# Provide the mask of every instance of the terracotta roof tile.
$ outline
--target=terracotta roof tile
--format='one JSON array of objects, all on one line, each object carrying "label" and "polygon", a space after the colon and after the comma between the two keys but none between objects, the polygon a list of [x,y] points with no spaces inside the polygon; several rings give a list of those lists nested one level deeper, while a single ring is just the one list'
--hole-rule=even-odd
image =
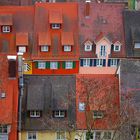
[{"label": "terracotta roof tile", "polygon": [[51,45],[51,41],[50,34],[47,32],[40,32],[38,35],[39,46],[40,45]]},{"label": "terracotta roof tile", "polygon": [[61,41],[62,45],[74,45],[73,33],[71,32],[63,32],[62,34]]},{"label": "terracotta roof tile", "polygon": [[10,14],[4,14],[0,15],[0,25],[13,25],[12,15]]},{"label": "terracotta roof tile", "polygon": [[16,43],[17,47],[19,45],[24,45],[28,46],[28,33],[17,33],[16,36]]},{"label": "terracotta roof tile", "polygon": [[49,22],[52,23],[62,23],[63,22],[62,19],[62,12],[60,11],[50,11],[49,14]]}]

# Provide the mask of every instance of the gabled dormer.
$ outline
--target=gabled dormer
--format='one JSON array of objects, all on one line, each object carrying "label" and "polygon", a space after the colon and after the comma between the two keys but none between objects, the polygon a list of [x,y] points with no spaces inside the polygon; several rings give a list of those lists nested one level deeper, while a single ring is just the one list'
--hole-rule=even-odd
[{"label": "gabled dormer", "polygon": [[115,41],[115,43],[113,45],[113,51],[116,52],[120,52],[121,50],[121,45],[122,45],[119,41]]},{"label": "gabled dormer", "polygon": [[101,33],[100,33],[98,37],[97,35],[97,38],[95,40],[96,47],[96,51],[97,57],[102,58],[108,57],[108,56],[111,52],[111,46],[112,42],[105,36]]},{"label": "gabled dormer", "polygon": [[63,24],[62,16],[62,12],[60,11],[53,10],[49,12],[49,18],[50,28],[54,30],[57,30],[62,28],[62,22]]},{"label": "gabled dormer", "polygon": [[87,39],[84,43],[84,51],[89,52],[93,50],[93,45],[92,41],[88,40]]},{"label": "gabled dormer", "polygon": [[1,32],[4,33],[10,33],[12,30],[13,21],[12,16],[11,14],[1,14],[0,16],[0,20]]}]

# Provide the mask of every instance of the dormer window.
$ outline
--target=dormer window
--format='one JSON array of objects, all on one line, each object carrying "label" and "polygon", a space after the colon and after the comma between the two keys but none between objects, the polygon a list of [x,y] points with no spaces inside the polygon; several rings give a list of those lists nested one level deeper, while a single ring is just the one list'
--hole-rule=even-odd
[{"label": "dormer window", "polygon": [[54,117],[57,118],[62,118],[66,117],[66,111],[64,110],[58,110],[54,111]]},{"label": "dormer window", "polygon": [[60,29],[61,27],[61,25],[59,24],[53,23],[52,25],[51,23],[51,28],[54,29]]},{"label": "dormer window", "polygon": [[30,117],[33,118],[39,118],[41,116],[41,112],[40,111],[32,110],[34,111],[30,111]]},{"label": "dormer window", "polygon": [[18,46],[18,52],[25,53],[26,51],[26,46]]},{"label": "dormer window", "polygon": [[119,52],[121,49],[121,43],[118,41],[114,43],[114,50],[115,52]]},{"label": "dormer window", "polygon": [[49,46],[47,45],[41,45],[41,52],[48,52],[49,50]]},{"label": "dormer window", "polygon": [[134,45],[135,50],[136,49],[140,49],[140,42],[136,43]]},{"label": "dormer window", "polygon": [[92,51],[92,47],[93,43],[90,41],[86,41],[84,45],[85,49],[85,51],[88,51],[86,52],[91,51]]},{"label": "dormer window", "polygon": [[2,31],[3,33],[7,33],[11,32],[11,30],[10,26],[2,26]]},{"label": "dormer window", "polygon": [[64,52],[70,52],[71,50],[71,45],[64,45]]}]

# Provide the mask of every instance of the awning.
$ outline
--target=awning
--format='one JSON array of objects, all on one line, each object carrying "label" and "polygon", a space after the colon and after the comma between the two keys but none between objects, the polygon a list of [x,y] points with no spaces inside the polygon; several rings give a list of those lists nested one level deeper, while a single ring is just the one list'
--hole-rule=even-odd
[{"label": "awning", "polygon": [[50,47],[51,43],[51,39],[49,34],[45,32],[41,32],[38,34],[39,44],[40,45],[49,45]]},{"label": "awning", "polygon": [[50,11],[49,14],[49,22],[52,23],[60,23],[60,25],[63,21],[62,20],[62,12],[60,11]]},{"label": "awning", "polygon": [[28,46],[28,33],[17,33],[16,36],[16,46],[18,46],[23,45]]},{"label": "awning", "polygon": [[0,15],[0,25],[13,25],[12,15],[8,14],[4,14]]},{"label": "awning", "polygon": [[74,45],[73,33],[71,32],[63,32],[62,35],[61,41],[62,45]]}]

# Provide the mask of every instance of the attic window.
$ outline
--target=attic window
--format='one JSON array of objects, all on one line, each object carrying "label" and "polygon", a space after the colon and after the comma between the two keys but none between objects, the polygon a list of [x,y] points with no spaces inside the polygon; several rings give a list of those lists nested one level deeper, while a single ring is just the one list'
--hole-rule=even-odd
[{"label": "attic window", "polygon": [[62,118],[66,117],[66,111],[64,110],[58,110],[54,111],[54,117],[57,118]]},{"label": "attic window", "polygon": [[2,26],[2,31],[3,33],[7,33],[11,32],[11,30],[10,26]]},{"label": "attic window", "polygon": [[71,45],[64,45],[64,52],[70,52],[71,50]]},{"label": "attic window", "polygon": [[49,50],[49,46],[47,45],[41,45],[41,52],[48,52]]},{"label": "attic window", "polygon": [[99,119],[103,118],[103,112],[101,111],[93,111],[93,118],[95,119]]},{"label": "attic window", "polygon": [[61,25],[59,24],[53,23],[52,25],[51,23],[51,28],[54,29],[60,29],[61,27]]},{"label": "attic window", "polygon": [[92,42],[88,40],[89,41],[86,41],[84,45],[85,49],[84,47],[85,51],[92,51],[92,47],[93,43]]},{"label": "attic window", "polygon": [[34,111],[30,111],[30,117],[33,118],[39,118],[41,116],[41,112],[40,111],[32,110]]},{"label": "attic window", "polygon": [[119,45],[114,45],[114,51],[118,52],[119,51],[120,51],[121,46]]},{"label": "attic window", "polygon": [[134,48],[139,49],[140,49],[140,43],[135,43]]},{"label": "attic window", "polygon": [[26,51],[26,46],[18,46],[18,52],[25,53]]}]

